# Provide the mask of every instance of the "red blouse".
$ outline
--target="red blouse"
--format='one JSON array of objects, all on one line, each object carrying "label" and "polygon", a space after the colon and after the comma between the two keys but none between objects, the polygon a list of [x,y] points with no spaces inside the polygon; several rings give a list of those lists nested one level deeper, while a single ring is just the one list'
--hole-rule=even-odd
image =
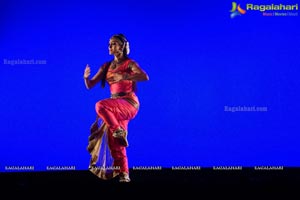
[{"label": "red blouse", "polygon": [[[130,94],[126,96],[127,98],[130,97],[137,102],[138,102],[138,100],[135,94],[134,89],[134,82],[130,80],[121,80],[121,81],[113,83],[108,81],[109,87],[110,85],[110,90],[111,94],[122,93],[128,93]],[[112,76],[113,76],[113,73],[117,73],[124,74],[132,75],[133,73],[131,69],[129,67],[129,63],[134,61],[128,58],[128,59],[124,61],[115,69],[108,68],[107,74],[106,75],[106,79],[107,79]]]}]

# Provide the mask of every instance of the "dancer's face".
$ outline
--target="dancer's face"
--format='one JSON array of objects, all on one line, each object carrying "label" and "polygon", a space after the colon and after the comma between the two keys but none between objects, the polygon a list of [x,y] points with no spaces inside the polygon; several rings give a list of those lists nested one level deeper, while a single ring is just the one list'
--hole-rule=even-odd
[{"label": "dancer's face", "polygon": [[123,52],[122,49],[121,43],[118,39],[114,38],[112,38],[109,40],[109,44],[108,47],[109,53],[110,55],[114,55],[119,54]]}]

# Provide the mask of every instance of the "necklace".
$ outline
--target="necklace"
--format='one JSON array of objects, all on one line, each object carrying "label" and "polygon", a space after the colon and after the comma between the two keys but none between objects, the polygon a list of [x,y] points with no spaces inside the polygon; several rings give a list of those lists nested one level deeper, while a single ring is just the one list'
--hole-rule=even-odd
[{"label": "necklace", "polygon": [[122,59],[118,61],[114,60],[112,61],[111,65],[111,69],[113,69],[113,70],[117,68],[125,59]]},{"label": "necklace", "polygon": [[116,62],[112,61],[114,62],[112,62],[110,67],[112,68],[110,69],[114,69],[112,70],[116,69],[117,65]]}]

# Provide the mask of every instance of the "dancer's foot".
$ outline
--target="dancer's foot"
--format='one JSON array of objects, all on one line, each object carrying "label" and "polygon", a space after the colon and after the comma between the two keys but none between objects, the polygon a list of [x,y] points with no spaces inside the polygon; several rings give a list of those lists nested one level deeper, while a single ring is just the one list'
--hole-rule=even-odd
[{"label": "dancer's foot", "polygon": [[124,172],[122,173],[120,173],[119,176],[119,182],[130,182],[131,181],[129,177],[129,174]]},{"label": "dancer's foot", "polygon": [[127,132],[124,130],[120,128],[118,129],[113,133],[113,137],[120,139],[122,146],[123,144],[126,148],[127,147],[129,146],[127,138]]}]

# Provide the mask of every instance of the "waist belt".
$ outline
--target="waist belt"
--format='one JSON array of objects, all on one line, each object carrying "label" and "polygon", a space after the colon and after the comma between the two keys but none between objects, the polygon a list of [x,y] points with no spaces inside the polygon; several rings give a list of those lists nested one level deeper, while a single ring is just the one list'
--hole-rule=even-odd
[{"label": "waist belt", "polygon": [[119,93],[117,93],[111,94],[111,98],[115,98],[125,96],[130,94],[131,93],[121,92]]}]

